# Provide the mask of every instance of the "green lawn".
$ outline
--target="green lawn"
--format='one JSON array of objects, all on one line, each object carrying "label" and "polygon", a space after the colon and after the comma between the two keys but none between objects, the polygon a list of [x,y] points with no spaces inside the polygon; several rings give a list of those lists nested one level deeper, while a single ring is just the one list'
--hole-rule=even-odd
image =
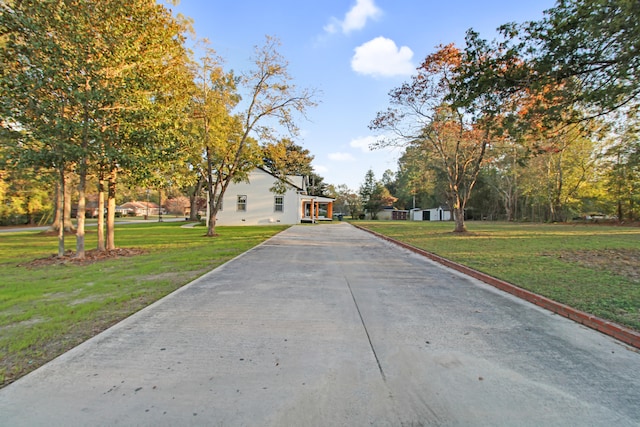
[{"label": "green lawn", "polygon": [[[283,230],[287,226],[243,227],[217,227],[219,236],[215,238],[204,238],[204,227],[180,228],[185,222],[142,222],[134,224],[117,225],[116,244],[122,248],[135,248],[145,251],[142,255],[105,260],[87,265],[68,263],[34,267],[27,265],[33,260],[57,253],[57,237],[44,235],[36,231],[0,234],[0,268],[2,272],[0,283],[0,386],[13,380],[153,302]],[[87,250],[96,246],[95,231],[88,227]],[[75,235],[66,239],[67,249],[75,249]]]},{"label": "green lawn", "polygon": [[468,233],[462,234],[453,233],[453,222],[356,221],[356,224],[496,277],[531,291],[597,316],[640,330],[640,228],[599,225],[522,224],[518,223],[467,222]]}]

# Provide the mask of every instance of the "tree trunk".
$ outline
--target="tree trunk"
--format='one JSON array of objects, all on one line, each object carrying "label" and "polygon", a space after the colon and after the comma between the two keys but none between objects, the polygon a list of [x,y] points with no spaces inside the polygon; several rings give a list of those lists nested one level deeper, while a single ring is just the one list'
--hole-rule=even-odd
[{"label": "tree trunk", "polygon": [[[98,251],[104,252],[106,247],[105,244],[105,226],[104,215],[99,215],[98,218],[97,229],[97,247]],[[98,182],[98,208],[99,212],[104,212],[105,208],[105,200],[104,181],[103,176],[100,176]]]},{"label": "tree trunk", "polygon": [[454,232],[458,233],[462,233],[467,231],[466,229],[464,217],[464,204],[459,193],[454,188],[453,195],[453,212],[455,224]]},{"label": "tree trunk", "polygon": [[215,229],[216,223],[216,214],[210,214],[209,217],[208,224],[207,237],[213,237],[217,236]]},{"label": "tree trunk", "polygon": [[71,215],[72,201],[70,185],[65,182],[64,193],[64,227],[65,231],[70,232],[76,231],[71,219]]},{"label": "tree trunk", "polygon": [[64,190],[60,191],[60,185],[57,186],[56,191],[56,206],[54,219],[49,231],[56,232],[62,227],[65,232],[70,232],[74,231],[74,227],[71,221],[71,193],[68,187],[67,180],[65,174],[64,185]]},{"label": "tree trunk", "polygon": [[65,252],[64,232],[64,207],[65,203],[64,190],[66,182],[65,177],[64,168],[61,168],[59,172],[60,174],[59,179],[60,177],[58,196],[57,216],[59,221],[58,226],[58,257],[63,257]]},{"label": "tree trunk", "polygon": [[85,259],[85,214],[86,212],[85,207],[86,201],[85,197],[86,183],[86,158],[83,158],[81,164],[79,176],[78,195],[77,223],[76,244],[76,258],[81,259]]},{"label": "tree trunk", "polygon": [[54,204],[55,202],[54,211],[54,217],[48,231],[51,232],[58,231],[61,223],[61,219],[63,216],[63,209],[60,209],[61,205],[63,202],[61,198],[62,194],[60,190],[60,181],[58,176],[55,187]]},{"label": "tree trunk", "polygon": [[[76,258],[81,259],[85,259],[85,218],[86,212],[85,208],[86,204],[86,188],[87,166],[88,161],[86,152],[88,145],[89,108],[88,104],[84,103],[84,121],[82,143],[82,148],[85,153],[82,157],[79,165],[78,172],[79,177],[78,190],[77,222],[76,245]],[[89,90],[89,80],[87,76],[86,87]],[[101,216],[99,210],[97,216]]]},{"label": "tree trunk", "polygon": [[117,169],[114,167],[110,172],[108,179],[107,215],[107,233],[106,250],[113,250],[116,248],[115,243],[115,212],[116,202],[115,198],[116,192]]},{"label": "tree trunk", "polygon": [[162,215],[162,203],[161,188],[159,188],[158,191],[158,222],[163,222]]},{"label": "tree trunk", "polygon": [[453,210],[455,225],[454,232],[459,233],[467,232],[464,219],[464,209],[460,208],[461,207],[457,207]]},{"label": "tree trunk", "polygon": [[200,177],[193,191],[189,196],[190,207],[190,211],[189,220],[192,221],[198,221],[198,197],[202,191],[202,187],[204,183],[204,178]]},{"label": "tree trunk", "polygon": [[[207,187],[208,197],[208,227],[206,237],[212,237],[216,236],[215,227],[218,208],[218,200],[216,200],[216,193],[214,190],[217,184],[213,181],[213,171],[210,148],[207,146],[206,150],[207,162],[207,178],[208,183]],[[223,192],[218,197],[221,201],[223,194]]]}]

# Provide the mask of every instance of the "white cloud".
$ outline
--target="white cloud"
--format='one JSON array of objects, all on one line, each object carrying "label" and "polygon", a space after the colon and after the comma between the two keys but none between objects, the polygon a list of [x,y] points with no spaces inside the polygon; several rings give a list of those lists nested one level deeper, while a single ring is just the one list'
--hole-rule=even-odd
[{"label": "white cloud", "polygon": [[358,148],[362,150],[364,152],[369,152],[371,151],[370,146],[376,142],[377,138],[373,136],[367,136],[365,137],[359,137],[354,139],[350,141],[350,146],[354,148]]},{"label": "white cloud", "polygon": [[354,71],[361,74],[379,77],[404,76],[410,75],[415,71],[415,67],[412,63],[413,51],[408,47],[404,46],[399,49],[393,40],[382,37],[378,37],[363,44],[355,49],[355,53],[351,61],[351,66]]},{"label": "white cloud", "polygon": [[342,31],[346,34],[354,30],[359,30],[365,27],[368,18],[377,19],[382,14],[382,10],[377,7],[374,3],[374,0],[357,0],[356,5],[345,15],[345,19],[342,23]]},{"label": "white cloud", "polygon": [[324,30],[328,33],[332,34],[338,32],[339,29],[345,34],[364,28],[369,19],[378,19],[382,14],[382,10],[376,6],[374,0],[357,0],[355,5],[347,12],[343,20],[341,21],[336,18],[331,18],[331,22],[324,27]]},{"label": "white cloud", "polygon": [[338,31],[338,27],[342,25],[341,24],[336,18],[332,18],[332,22],[323,27],[324,31],[328,33],[333,34],[337,32]]},{"label": "white cloud", "polygon": [[336,152],[328,154],[328,158],[331,160],[336,161],[352,161],[356,159],[350,153]]},{"label": "white cloud", "polygon": [[314,173],[315,172],[319,174],[327,173],[329,170],[329,168],[323,165],[313,164]]}]

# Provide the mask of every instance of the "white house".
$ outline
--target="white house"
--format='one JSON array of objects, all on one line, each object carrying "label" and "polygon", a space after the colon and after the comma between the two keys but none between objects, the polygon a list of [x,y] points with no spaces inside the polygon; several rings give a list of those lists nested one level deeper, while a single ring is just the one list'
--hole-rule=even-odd
[{"label": "white house", "polygon": [[445,207],[437,207],[439,208],[425,209],[426,210],[418,209],[413,209],[411,212],[411,219],[415,221],[448,221],[452,219],[451,211]]},{"label": "white house", "polygon": [[227,189],[223,198],[222,207],[219,211],[216,218],[216,225],[255,225],[278,224],[297,224],[303,222],[314,222],[332,219],[334,199],[323,197],[307,195],[307,181],[305,176],[288,176],[285,185],[287,191],[283,194],[277,194],[271,191],[279,178],[262,168],[256,168],[248,174],[248,180],[236,183],[231,183]]}]

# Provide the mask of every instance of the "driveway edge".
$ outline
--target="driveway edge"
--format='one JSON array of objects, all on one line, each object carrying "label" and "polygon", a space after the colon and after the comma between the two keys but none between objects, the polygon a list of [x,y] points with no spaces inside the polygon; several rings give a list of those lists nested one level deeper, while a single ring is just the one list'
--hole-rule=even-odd
[{"label": "driveway edge", "polygon": [[640,332],[634,330],[579,310],[524,289],[471,268],[457,263],[432,253],[365,228],[352,223],[355,227],[394,244],[402,247],[462,273],[475,278],[483,282],[550,311],[617,339],[640,350]]}]

